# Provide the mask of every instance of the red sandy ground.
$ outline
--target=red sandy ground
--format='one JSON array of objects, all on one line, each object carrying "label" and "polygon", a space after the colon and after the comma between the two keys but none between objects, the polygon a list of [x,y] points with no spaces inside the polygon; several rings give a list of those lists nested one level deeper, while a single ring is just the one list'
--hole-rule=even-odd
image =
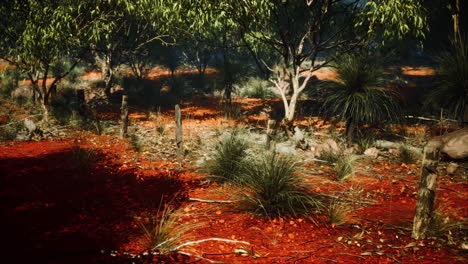
[{"label": "red sandy ground", "polygon": [[[348,217],[348,223],[342,226],[329,225],[323,215],[306,218],[261,219],[239,211],[233,207],[221,204],[191,201],[187,198],[218,200],[230,200],[232,188],[214,183],[201,184],[205,175],[195,172],[189,163],[180,168],[174,166],[176,160],[152,161],[133,151],[128,141],[112,137],[70,132],[69,138],[36,142],[9,142],[0,146],[0,161],[3,240],[8,243],[3,248],[13,263],[123,263],[123,256],[111,257],[108,253],[102,254],[99,250],[138,253],[145,252],[145,240],[133,217],[149,211],[157,211],[161,196],[165,202],[176,196],[172,203],[183,215],[179,222],[192,227],[184,239],[190,241],[212,238],[219,238],[248,242],[248,245],[218,241],[208,241],[187,246],[179,250],[226,263],[465,263],[466,259],[456,247],[441,246],[439,240],[425,240],[411,247],[410,229],[414,212],[419,168],[415,165],[377,163],[371,160],[360,162],[355,177],[346,182],[337,182],[332,179],[331,169],[314,163],[303,164],[305,181],[313,186],[313,191],[335,195],[352,187],[361,188],[363,197],[374,201],[374,205],[355,205]],[[443,204],[453,219],[462,220],[468,215],[466,204],[466,187],[455,174],[455,180],[444,174],[439,180],[438,202]],[[185,122],[192,135],[227,125],[218,117],[198,118],[217,110],[193,107],[184,109]],[[74,145],[97,151],[97,159],[89,173],[82,173],[72,158],[71,150]],[[154,263],[203,263],[207,261],[173,253],[165,258],[153,258]],[[232,252],[243,245],[258,256],[238,256]],[[132,120],[146,127],[153,125],[140,120],[142,113],[132,113]],[[163,115],[166,121],[171,119],[171,112]],[[262,102],[250,99],[249,104]]]},{"label": "red sandy ground", "polygon": [[[233,263],[466,263],[466,253],[458,249],[458,245],[447,246],[440,240],[413,241],[410,236],[415,206],[419,168],[415,165],[376,162],[372,160],[359,161],[355,177],[345,182],[334,182],[330,167],[315,163],[302,164],[303,168],[299,171],[314,192],[336,195],[354,188],[360,197],[372,203],[371,205],[354,204],[346,224],[340,226],[330,225],[324,215],[314,215],[310,218],[292,218],[262,219],[240,211],[232,205],[198,202],[188,199],[227,200],[232,199],[232,188],[214,183],[204,184],[204,174],[198,172],[187,161],[180,167],[177,159],[150,159],[134,151],[128,141],[109,136],[98,136],[87,133],[71,131],[67,138],[37,142],[5,142],[0,145],[0,186],[2,222],[3,258],[13,263],[132,263],[121,252],[139,254],[146,251],[144,236],[134,217],[157,211],[161,200],[169,201],[182,215],[178,223],[191,227],[184,237],[185,241],[219,238],[247,242],[248,244],[217,241],[209,241],[188,245],[179,250],[217,261]],[[468,215],[466,186],[458,175],[444,175],[439,180],[437,202],[453,220],[465,220]],[[208,131],[234,125],[235,121],[224,121],[217,105],[201,106],[193,103],[183,108],[185,134],[190,138]],[[143,257],[134,263],[209,263],[205,260],[180,254],[169,254],[163,257]],[[82,171],[73,159],[72,150],[74,146],[96,150],[96,159],[90,171]],[[144,113],[131,113],[131,122],[146,128],[154,128],[155,122],[143,121]],[[263,105],[263,101],[252,99],[238,101],[245,109]],[[243,246],[254,254],[240,257],[232,251]],[[173,111],[166,111],[161,118],[167,125],[172,122]],[[263,122],[261,117],[246,117],[244,122]],[[118,117],[117,113],[108,113],[112,117]],[[116,251],[115,256],[111,256],[110,251]],[[170,128],[166,135],[172,136]]]}]

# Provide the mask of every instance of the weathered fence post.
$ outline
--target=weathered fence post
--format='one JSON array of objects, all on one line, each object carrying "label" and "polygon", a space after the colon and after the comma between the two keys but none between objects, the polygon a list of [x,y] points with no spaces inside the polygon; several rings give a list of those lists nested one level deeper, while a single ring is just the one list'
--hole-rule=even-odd
[{"label": "weathered fence post", "polygon": [[268,151],[271,147],[271,142],[273,138],[274,132],[275,134],[275,129],[276,121],[274,120],[269,119],[267,122],[266,140],[266,148]]},{"label": "weathered fence post", "polygon": [[121,123],[120,134],[120,138],[124,138],[127,137],[128,121],[128,97],[127,95],[123,95],[122,97],[121,116]]},{"label": "weathered fence post", "polygon": [[180,108],[178,104],[176,104],[175,107],[176,135],[176,142],[177,152],[177,156],[181,158],[184,156],[183,139],[182,121],[181,112]]},{"label": "weathered fence post", "polygon": [[440,153],[438,149],[426,146],[424,150],[423,156],[421,175],[418,191],[418,195],[415,214],[413,222],[413,226],[412,237],[415,239],[425,239],[431,221],[433,217],[433,207],[436,189],[437,171],[437,166],[439,159],[439,155]]}]

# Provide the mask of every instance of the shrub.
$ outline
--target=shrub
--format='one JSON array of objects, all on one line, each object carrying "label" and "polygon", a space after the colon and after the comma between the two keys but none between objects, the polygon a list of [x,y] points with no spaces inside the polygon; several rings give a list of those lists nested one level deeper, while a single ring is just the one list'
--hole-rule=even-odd
[{"label": "shrub", "polygon": [[259,78],[252,77],[254,78],[249,78],[243,83],[240,86],[241,95],[245,97],[252,98],[262,98],[260,99],[274,98],[275,96],[270,83],[267,81]]},{"label": "shrub", "polygon": [[296,163],[289,157],[274,153],[267,152],[260,160],[253,160],[245,163],[242,176],[238,178],[239,184],[247,187],[247,190],[241,192],[241,207],[259,216],[278,217],[288,215],[296,216],[306,214],[312,209],[316,209],[321,206],[321,202],[315,197],[309,193],[301,178],[294,173]]},{"label": "shrub", "polygon": [[6,67],[4,71],[0,76],[0,97],[4,98],[8,98],[11,96],[11,92],[18,87],[20,79],[21,79],[21,72],[16,67],[12,68],[10,67]]},{"label": "shrub", "polygon": [[353,168],[354,162],[357,158],[353,155],[343,155],[336,161],[335,168],[335,173],[334,175],[336,180],[341,181],[353,175]]},{"label": "shrub", "polygon": [[242,139],[238,138],[234,131],[230,136],[224,139],[219,142],[213,155],[211,160],[207,161],[205,165],[207,172],[213,175],[215,179],[221,182],[232,181],[239,175],[242,169],[242,165],[247,154],[247,150],[248,146]]},{"label": "shrub", "polygon": [[427,103],[434,103],[439,106],[445,107],[450,110],[459,119],[467,122],[468,112],[468,47],[468,42],[466,38],[459,41],[453,41],[450,49],[442,53],[436,57],[436,61],[440,64],[437,70],[440,77],[436,84],[437,84],[437,88],[432,91],[427,98]]}]

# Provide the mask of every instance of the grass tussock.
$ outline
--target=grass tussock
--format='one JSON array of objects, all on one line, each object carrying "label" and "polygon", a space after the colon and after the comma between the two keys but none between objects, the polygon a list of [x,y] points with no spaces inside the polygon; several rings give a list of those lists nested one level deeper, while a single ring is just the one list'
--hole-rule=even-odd
[{"label": "grass tussock", "polygon": [[279,217],[289,215],[295,216],[307,214],[311,210],[321,207],[321,202],[308,191],[301,178],[295,172],[296,163],[290,157],[274,153],[268,152],[259,159],[250,161],[245,164],[243,174],[239,179],[239,184],[245,186],[247,189],[241,192],[241,202],[243,209],[251,212],[256,215],[270,217]]},{"label": "grass tussock", "polygon": [[88,174],[93,166],[95,162],[96,158],[96,152],[94,149],[90,148],[86,149],[81,147],[82,146],[74,145],[71,150],[72,154],[72,158],[74,161],[79,170],[82,174]]},{"label": "grass tussock", "polygon": [[220,182],[233,182],[240,174],[242,170],[244,160],[247,154],[248,145],[233,132],[230,136],[220,141],[216,147],[216,149],[211,158],[211,160],[208,160],[205,164],[205,168],[208,173],[211,174],[213,179]]},{"label": "grass tussock", "polygon": [[130,142],[136,152],[140,153],[145,145],[142,139],[138,136],[134,134],[133,134],[131,135],[130,136]]},{"label": "grass tussock", "polygon": [[358,147],[359,153],[363,153],[368,149],[372,147],[375,143],[376,139],[375,135],[364,135],[366,136],[360,137],[356,140],[356,143]]},{"label": "grass tussock", "polygon": [[349,207],[345,204],[336,200],[332,200],[327,206],[325,210],[326,214],[328,217],[329,223],[335,225],[342,225],[346,223],[348,219],[349,215],[351,211]]},{"label": "grass tussock", "polygon": [[145,238],[145,247],[151,252],[158,252],[164,254],[173,251],[175,247],[183,243],[184,234],[192,227],[181,224],[178,220],[180,216],[172,207],[168,205],[162,210],[160,205],[156,214],[157,215],[146,215],[139,217],[135,217],[138,226]]},{"label": "grass tussock", "polygon": [[335,168],[335,172],[334,176],[336,180],[341,181],[342,181],[353,175],[354,173],[353,169],[355,160],[356,160],[356,156],[352,155],[343,155],[336,161]]},{"label": "grass tussock", "polygon": [[342,154],[332,150],[328,150],[320,153],[319,159],[326,161],[332,164],[335,164],[342,156]]},{"label": "grass tussock", "polygon": [[458,231],[459,232],[466,231],[466,223],[460,222],[462,221],[457,221],[449,216],[444,214],[441,209],[436,209],[430,222],[428,229],[429,234],[435,237],[446,235],[449,237]]}]

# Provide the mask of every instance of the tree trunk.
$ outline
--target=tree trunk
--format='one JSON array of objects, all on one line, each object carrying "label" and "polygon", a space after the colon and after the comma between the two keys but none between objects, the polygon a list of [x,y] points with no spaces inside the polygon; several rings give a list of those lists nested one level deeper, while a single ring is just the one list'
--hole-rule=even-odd
[{"label": "tree trunk", "polygon": [[181,111],[179,106],[178,103],[175,107],[175,111],[176,131],[176,138],[177,156],[180,158],[184,157],[183,138],[182,124]]},{"label": "tree trunk", "polygon": [[275,131],[276,122],[277,121],[269,119],[267,123],[266,140],[266,149],[269,150],[270,150],[272,146],[271,142],[272,142]]},{"label": "tree trunk", "polygon": [[437,175],[437,166],[439,158],[439,149],[426,146],[424,150],[424,156],[422,164],[421,176],[419,185],[415,216],[413,222],[413,226],[412,237],[415,239],[426,239],[430,223],[433,217],[433,207],[435,195]]},{"label": "tree trunk", "polygon": [[351,119],[346,122],[346,138],[348,142],[348,143],[352,143],[354,139],[354,134],[356,127],[352,119]]},{"label": "tree trunk", "polygon": [[120,138],[124,138],[127,137],[128,121],[128,99],[127,95],[123,95],[122,97],[121,116],[121,121]]},{"label": "tree trunk", "polygon": [[465,103],[463,116],[462,121],[463,128],[464,127],[468,127],[468,99],[464,101],[467,103]]}]

